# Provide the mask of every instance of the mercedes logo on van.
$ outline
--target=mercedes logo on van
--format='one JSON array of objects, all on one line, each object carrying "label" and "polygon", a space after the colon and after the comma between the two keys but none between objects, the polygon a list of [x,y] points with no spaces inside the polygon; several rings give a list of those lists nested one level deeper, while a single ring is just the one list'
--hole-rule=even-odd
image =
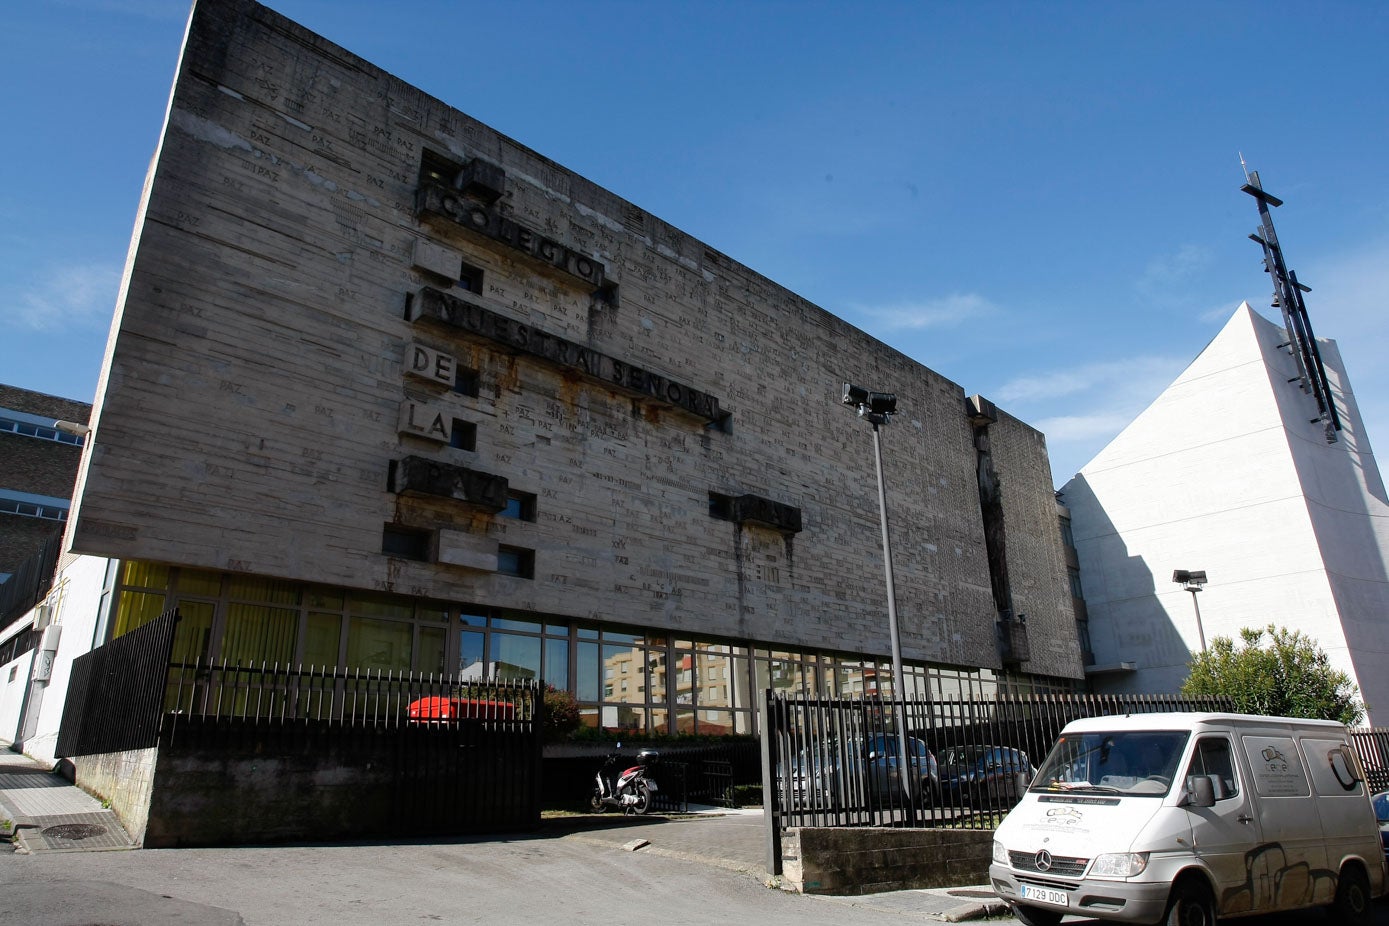
[{"label": "mercedes logo on van", "polygon": [[1051,869],[1053,862],[1052,856],[1049,851],[1044,849],[1037,852],[1035,856],[1034,862],[1036,870],[1040,872],[1045,872]]}]

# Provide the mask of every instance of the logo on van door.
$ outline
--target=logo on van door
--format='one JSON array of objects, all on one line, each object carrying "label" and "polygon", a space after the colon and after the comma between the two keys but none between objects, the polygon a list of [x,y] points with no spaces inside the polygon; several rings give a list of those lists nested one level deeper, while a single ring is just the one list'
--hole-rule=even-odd
[{"label": "logo on van door", "polygon": [[1265,747],[1260,753],[1267,764],[1270,771],[1288,771],[1288,763],[1286,758],[1281,751],[1271,745]]}]

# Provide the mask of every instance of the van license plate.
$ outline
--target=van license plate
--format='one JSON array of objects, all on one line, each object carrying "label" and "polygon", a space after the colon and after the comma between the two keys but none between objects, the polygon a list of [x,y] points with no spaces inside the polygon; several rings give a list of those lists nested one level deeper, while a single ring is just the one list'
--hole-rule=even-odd
[{"label": "van license plate", "polygon": [[1047,903],[1065,906],[1069,905],[1068,895],[1064,891],[1060,891],[1021,884],[1021,897],[1028,900],[1035,900]]}]

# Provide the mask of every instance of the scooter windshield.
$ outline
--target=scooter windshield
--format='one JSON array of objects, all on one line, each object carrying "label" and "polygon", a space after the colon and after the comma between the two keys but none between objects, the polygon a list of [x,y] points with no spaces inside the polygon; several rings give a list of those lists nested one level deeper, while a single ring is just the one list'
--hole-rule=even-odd
[{"label": "scooter windshield", "polygon": [[1110,731],[1068,734],[1061,736],[1045,761],[1030,790],[1041,792],[1098,792],[1161,798],[1170,791],[1184,747],[1190,735],[1188,731]]}]

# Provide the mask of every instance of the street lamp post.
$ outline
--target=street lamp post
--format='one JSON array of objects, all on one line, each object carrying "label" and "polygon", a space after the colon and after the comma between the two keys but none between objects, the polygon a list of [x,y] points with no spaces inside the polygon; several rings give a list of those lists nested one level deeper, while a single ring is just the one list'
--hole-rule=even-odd
[{"label": "street lamp post", "polygon": [[1184,590],[1191,592],[1199,640],[1202,653],[1206,651],[1206,644],[1198,600],[1198,594],[1207,582],[1207,575],[1205,571],[1174,570],[1172,582],[1182,585]]},{"label": "street lamp post", "polygon": [[913,777],[908,758],[904,676],[895,601],[895,591],[881,450],[880,429],[896,411],[896,394],[874,392],[846,383],[843,390],[842,404],[856,408],[859,415],[870,423],[872,427],[884,562],[891,653],[894,715],[897,728],[899,778],[909,802],[912,798],[911,783]]}]

